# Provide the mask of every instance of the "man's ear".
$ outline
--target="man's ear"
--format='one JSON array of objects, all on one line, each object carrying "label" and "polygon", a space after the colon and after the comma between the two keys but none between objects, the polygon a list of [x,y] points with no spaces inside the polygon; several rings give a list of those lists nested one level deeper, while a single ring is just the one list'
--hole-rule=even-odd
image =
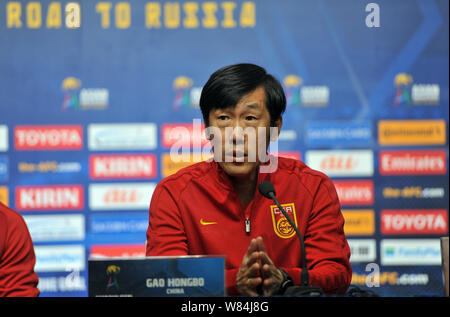
[{"label": "man's ear", "polygon": [[272,128],[277,128],[277,133],[270,133],[270,141],[272,141],[272,142],[277,140],[280,133],[283,121],[281,115],[276,121],[275,119],[274,126],[273,124]]}]

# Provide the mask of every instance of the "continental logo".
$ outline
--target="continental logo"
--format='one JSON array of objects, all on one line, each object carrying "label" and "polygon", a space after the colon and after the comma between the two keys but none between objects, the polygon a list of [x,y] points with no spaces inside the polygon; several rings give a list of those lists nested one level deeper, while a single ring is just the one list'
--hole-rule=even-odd
[{"label": "continental logo", "polygon": [[373,235],[375,232],[375,218],[373,210],[367,210],[341,210],[345,220],[344,228],[345,235]]},{"label": "continental logo", "polygon": [[[177,155],[176,154],[177,158],[172,158],[170,153],[162,154],[161,161],[161,171],[162,177],[166,177],[176,173],[183,168],[187,167],[193,164],[201,162],[205,160],[204,155],[202,158],[202,153],[185,154],[185,155],[181,154]],[[214,156],[211,153],[210,157]]]},{"label": "continental logo", "polygon": [[9,206],[9,192],[8,187],[2,186],[0,186],[0,203],[2,203],[7,206]]},{"label": "continental logo", "polygon": [[446,144],[446,122],[443,120],[381,120],[378,125],[378,136],[380,145],[429,145],[427,144],[441,145]]}]

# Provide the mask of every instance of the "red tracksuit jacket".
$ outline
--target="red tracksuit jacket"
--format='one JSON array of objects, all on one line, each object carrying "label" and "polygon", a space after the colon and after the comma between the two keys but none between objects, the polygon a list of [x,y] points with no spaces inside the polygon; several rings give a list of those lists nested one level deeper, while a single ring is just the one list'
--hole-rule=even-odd
[{"label": "red tracksuit jacket", "polygon": [[[215,161],[208,161],[192,165],[162,180],[157,186],[153,194],[150,206],[146,253],[149,256],[174,255],[226,255],[226,287],[228,295],[237,294],[236,275],[252,238],[262,237],[267,253],[276,266],[285,270],[293,279],[296,285],[300,284],[301,260],[301,250],[299,240],[292,229],[273,202],[261,195],[257,189],[251,202],[244,208],[229,177]],[[344,220],[334,185],[326,175],[309,168],[301,161],[279,157],[277,170],[273,173],[258,173],[258,184],[264,180],[270,181],[275,187],[277,199],[296,223],[304,239],[311,285],[320,286],[327,293],[344,293],[351,282],[352,270],[349,262],[350,250],[343,231]],[[250,227],[246,227],[246,218]]]},{"label": "red tracksuit jacket", "polygon": [[0,296],[31,297],[37,296],[41,293],[37,287],[38,283],[38,276],[34,271],[34,267],[36,260],[32,241],[27,227],[21,215],[15,211],[0,203]]}]

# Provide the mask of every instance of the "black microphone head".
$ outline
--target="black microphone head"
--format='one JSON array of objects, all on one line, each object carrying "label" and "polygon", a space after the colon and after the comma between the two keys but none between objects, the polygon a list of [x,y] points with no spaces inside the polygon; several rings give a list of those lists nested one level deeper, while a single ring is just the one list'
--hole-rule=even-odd
[{"label": "black microphone head", "polygon": [[273,185],[271,182],[267,181],[264,181],[260,183],[258,187],[260,193],[265,197],[271,199],[273,198],[271,194],[272,192],[273,196],[276,196],[275,190]]}]

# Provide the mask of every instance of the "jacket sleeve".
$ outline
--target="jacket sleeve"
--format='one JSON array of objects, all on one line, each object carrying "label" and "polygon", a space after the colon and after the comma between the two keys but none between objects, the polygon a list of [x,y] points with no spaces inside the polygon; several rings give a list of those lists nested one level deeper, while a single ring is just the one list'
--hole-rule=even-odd
[{"label": "jacket sleeve", "polygon": [[[350,284],[352,275],[352,270],[349,259],[350,257],[350,250],[343,230],[344,224],[344,219],[341,211],[338,197],[335,188],[330,179],[326,177],[321,182],[313,198],[313,206],[304,235],[304,241],[307,254],[307,262],[309,273],[309,280],[311,285],[321,287],[326,294],[331,294],[336,293],[340,294],[345,293]],[[285,268],[286,272],[293,277],[295,284],[299,284],[301,268]]]},{"label": "jacket sleeve", "polygon": [[7,228],[3,231],[6,233],[0,240],[0,255],[0,296],[17,297],[36,297],[41,293],[37,287],[38,283],[38,277],[34,270],[36,260],[32,241],[26,224],[20,215],[15,213],[10,217],[4,217],[0,214],[0,229]]},{"label": "jacket sleeve", "polygon": [[146,256],[179,255],[188,255],[188,250],[187,239],[180,213],[176,200],[171,192],[164,187],[164,185],[158,184],[153,194],[150,205],[149,216],[149,226],[147,231],[146,252]]}]

